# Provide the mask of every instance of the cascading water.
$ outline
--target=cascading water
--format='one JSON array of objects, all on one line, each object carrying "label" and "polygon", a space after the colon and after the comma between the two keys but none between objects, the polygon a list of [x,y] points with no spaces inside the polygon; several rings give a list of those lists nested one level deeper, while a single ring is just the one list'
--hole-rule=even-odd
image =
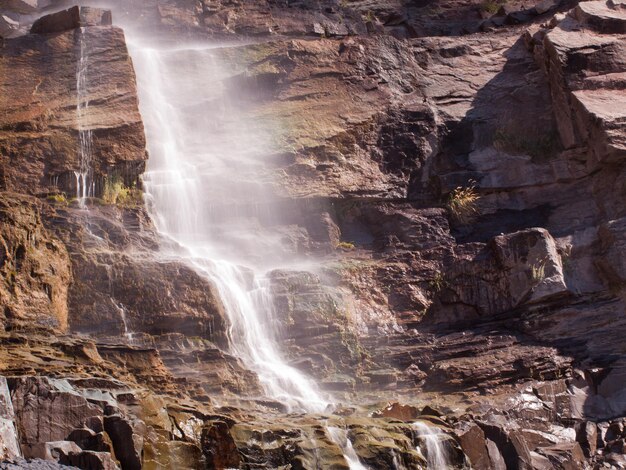
[{"label": "cascading water", "polygon": [[79,168],[74,172],[76,180],[76,196],[82,206],[84,204],[85,198],[94,196],[95,185],[93,175],[93,134],[87,123],[89,107],[88,75],[88,55],[84,28],[80,28],[77,32],[79,39],[79,57],[76,77],[77,87],[77,104],[76,108],[78,127],[78,146]]},{"label": "cascading water", "polygon": [[217,288],[230,321],[229,336],[232,350],[249,368],[257,373],[268,395],[294,408],[311,412],[324,412],[328,404],[313,381],[286,363],[277,346],[273,325],[273,303],[265,271],[277,251],[261,245],[262,239],[250,241],[248,233],[260,233],[258,227],[243,225],[250,217],[238,218],[238,214],[252,212],[267,199],[264,186],[258,182],[266,137],[258,129],[248,128],[236,112],[236,107],[228,103],[228,93],[221,82],[227,77],[216,59],[212,49],[198,48],[172,50],[148,48],[132,41],[129,45],[136,70],[141,110],[144,120],[150,156],[144,178],[149,210],[161,234],[167,239],[175,241],[164,248],[163,255],[183,259],[212,281]]},{"label": "cascading water", "polygon": [[[434,470],[445,470],[449,467],[447,454],[445,448],[442,446],[441,439],[445,435],[440,429],[435,426],[429,426],[426,422],[418,421],[412,424],[412,426],[423,441],[425,446],[425,451],[428,468]],[[418,451],[422,452],[418,446]]]},{"label": "cascading water", "polygon": [[328,426],[327,425],[326,430],[331,440],[341,448],[345,459],[350,470],[368,470],[367,467],[362,464],[359,459],[348,436],[347,430],[336,427]]}]

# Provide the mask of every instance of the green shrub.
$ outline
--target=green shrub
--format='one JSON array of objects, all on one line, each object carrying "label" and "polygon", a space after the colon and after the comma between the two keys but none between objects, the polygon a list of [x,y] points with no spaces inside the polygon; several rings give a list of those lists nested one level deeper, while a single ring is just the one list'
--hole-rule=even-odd
[{"label": "green shrub", "polygon": [[134,185],[131,187],[126,186],[120,178],[115,176],[113,177],[105,177],[104,190],[103,188],[102,200],[107,204],[114,204],[122,206],[130,207],[139,205],[143,203],[143,192]]}]

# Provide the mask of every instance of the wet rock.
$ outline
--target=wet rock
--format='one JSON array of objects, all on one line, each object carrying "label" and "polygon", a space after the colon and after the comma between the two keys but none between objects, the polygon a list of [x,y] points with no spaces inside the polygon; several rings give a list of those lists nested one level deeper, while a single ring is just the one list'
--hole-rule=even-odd
[{"label": "wet rock", "polygon": [[29,327],[34,328],[65,330],[68,322],[67,297],[68,288],[72,278],[67,251],[64,245],[44,227],[41,214],[42,204],[37,199],[24,196],[2,193],[0,197],[0,272],[3,278],[0,284],[0,322],[9,328]]},{"label": "wet rock", "polygon": [[[46,35],[29,35],[6,40],[0,52],[0,64],[11,80],[2,85],[3,108],[8,110],[0,118],[3,138],[0,144],[0,189],[40,195],[65,193],[68,197],[78,192],[74,171],[79,169],[78,130],[79,126],[86,126],[92,131],[93,141],[95,196],[102,195],[104,176],[113,173],[121,176],[128,186],[133,184],[143,170],[146,157],[145,138],[138,109],[134,73],[128,54],[122,29],[110,26],[77,29]],[[76,113],[77,93],[75,72],[82,53],[85,64],[85,80],[92,85],[81,91],[90,104],[89,111],[79,124]],[[43,65],[47,68],[46,76],[43,80],[37,72]],[[18,56],[26,60],[15,61]],[[110,78],[101,80],[108,74]],[[7,108],[9,100],[13,104]]]},{"label": "wet rock", "polygon": [[431,413],[420,413],[417,408],[409,405],[404,405],[400,403],[392,403],[380,410],[378,410],[372,413],[372,417],[381,418],[393,418],[398,419],[404,421],[409,421],[417,419],[420,414],[433,414]]},{"label": "wet rock", "polygon": [[455,433],[464,452],[470,460],[472,467],[477,468],[497,468],[492,465],[487,442],[483,431],[477,424],[468,422],[461,422],[455,429]]},{"label": "wet rock", "polygon": [[233,468],[240,466],[241,462],[241,458],[234,440],[229,431],[229,427],[225,422],[215,421],[203,428],[201,440],[202,451],[207,461],[208,468],[212,469]]},{"label": "wet rock", "polygon": [[34,22],[31,28],[31,33],[38,34],[47,34],[58,33],[77,28],[89,26],[110,26],[112,23],[111,11],[87,7],[80,7],[76,6],[69,9],[45,16]]}]

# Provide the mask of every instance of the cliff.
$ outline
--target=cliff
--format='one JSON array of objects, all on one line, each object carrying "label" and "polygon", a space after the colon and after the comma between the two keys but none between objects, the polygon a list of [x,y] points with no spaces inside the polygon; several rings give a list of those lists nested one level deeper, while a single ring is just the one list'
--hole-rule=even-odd
[{"label": "cliff", "polygon": [[[69,465],[81,468],[349,468],[345,450],[330,437],[328,426],[345,428],[358,459],[370,468],[426,468],[431,459],[425,438],[412,423],[421,420],[442,430],[440,440],[453,468],[504,469],[624,468],[626,464],[626,342],[623,338],[626,276],[626,7],[616,0],[563,3],[544,1],[529,8],[517,3],[332,1],[94,1],[80,8],[63,1],[14,0],[0,5],[0,274],[0,457],[19,465]],[[267,273],[281,350],[290,364],[311,377],[341,404],[321,415],[290,412],[281,401],[265,396],[262,381],[235,351],[226,302],[218,286],[198,266],[164,254],[174,243],[157,230],[145,181],[148,119],[140,110],[133,52],[135,38],[178,51],[169,60],[201,64],[197,44],[216,44],[209,56],[223,68],[210,113],[224,100],[238,112],[234,126],[219,129],[229,144],[266,145],[245,137],[261,131],[269,140],[263,165],[240,172],[241,194],[262,181],[271,191],[251,209],[220,186],[205,189],[208,198],[225,200],[223,213],[236,212],[252,230],[253,243],[236,245],[231,232],[220,233],[222,245],[241,247],[242,259],[260,258],[268,240],[279,244],[286,259],[306,260]]]}]

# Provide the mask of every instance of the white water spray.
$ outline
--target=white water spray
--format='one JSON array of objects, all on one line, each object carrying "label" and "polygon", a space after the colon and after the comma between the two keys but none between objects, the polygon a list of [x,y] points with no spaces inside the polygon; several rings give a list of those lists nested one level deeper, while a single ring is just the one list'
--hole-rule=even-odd
[{"label": "white water spray", "polygon": [[76,180],[76,196],[82,206],[84,206],[85,198],[94,196],[95,185],[93,175],[93,133],[86,122],[88,114],[89,108],[88,71],[88,62],[89,60],[85,38],[85,28],[81,27],[77,33],[79,36],[79,57],[76,77],[77,87],[77,104],[76,108],[78,128],[78,146],[79,168],[74,172]]},{"label": "white water spray", "polygon": [[[442,445],[442,437],[445,437],[444,433],[436,426],[431,426],[422,421],[418,421],[412,424],[412,426],[417,432],[419,437],[423,439],[425,448],[426,458],[428,464],[428,468],[434,470],[444,470],[449,468],[448,459],[446,451]],[[422,449],[418,446],[417,450],[423,454]]]},{"label": "white water spray", "polygon": [[[265,272],[257,266],[268,266],[277,254],[250,236],[248,211],[267,200],[266,190],[258,181],[267,139],[258,129],[247,127],[228,100],[228,92],[221,81],[227,77],[210,49],[158,50],[131,43],[130,48],[136,70],[141,110],[145,125],[150,157],[144,178],[149,210],[161,235],[176,242],[165,255],[184,260],[212,281],[217,288],[230,321],[229,337],[232,350],[249,368],[257,373],[268,396],[281,401],[292,408],[312,412],[322,412],[329,406],[312,380],[286,363],[279,350],[273,324],[273,302]],[[249,252],[249,258],[263,263],[244,262]],[[246,217],[237,218],[239,213],[246,213]]]}]

